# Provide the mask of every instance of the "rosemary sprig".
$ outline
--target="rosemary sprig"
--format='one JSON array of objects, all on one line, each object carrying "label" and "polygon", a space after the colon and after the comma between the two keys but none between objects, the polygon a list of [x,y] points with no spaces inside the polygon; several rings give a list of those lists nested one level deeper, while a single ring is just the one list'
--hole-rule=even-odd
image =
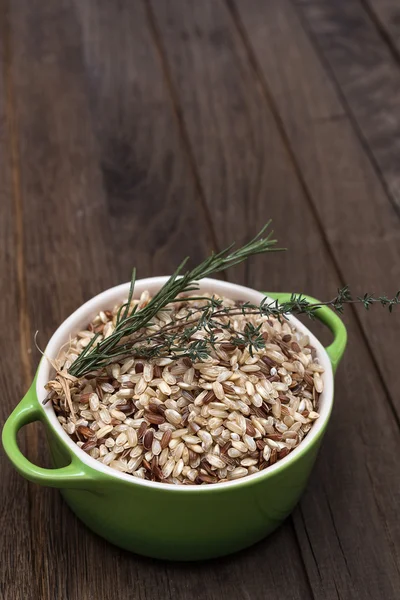
[{"label": "rosemary sprig", "polygon": [[111,335],[96,345],[99,336],[95,335],[87,346],[69,368],[69,374],[79,377],[93,370],[97,370],[108,364],[110,360],[120,355],[119,351],[124,348],[119,346],[120,342],[151,323],[151,319],[163,308],[176,299],[179,294],[190,292],[198,289],[198,280],[227,269],[244,261],[254,255],[283,250],[274,246],[278,242],[272,238],[273,232],[268,233],[267,237],[262,237],[270,225],[270,220],[252,240],[240,248],[233,250],[234,244],[218,253],[213,253],[196,267],[183,273],[184,268],[188,260],[188,257],[179,265],[175,272],[155,295],[146,306],[139,310],[134,309],[130,312],[130,306],[133,295],[136,276],[135,268],[132,277],[128,300],[119,310],[115,330]]},{"label": "rosemary sprig", "polygon": [[[285,318],[289,314],[306,315],[311,318],[315,318],[317,311],[323,306],[329,306],[339,313],[343,313],[343,304],[360,303],[367,309],[373,304],[378,303],[392,311],[394,305],[400,304],[400,291],[391,300],[384,296],[376,298],[369,294],[362,297],[352,298],[347,287],[339,290],[336,297],[326,302],[310,303],[300,294],[293,294],[290,300],[279,305],[277,301],[266,298],[258,306],[247,302],[239,307],[217,309],[219,300],[207,298],[208,304],[202,307],[198,307],[189,313],[187,317],[177,320],[172,324],[166,325],[157,332],[138,337],[131,341],[117,347],[109,357],[109,363],[116,357],[121,359],[131,356],[144,358],[167,357],[174,359],[185,357],[189,357],[193,362],[205,359],[220,343],[224,344],[229,343],[239,347],[247,347],[251,355],[256,351],[265,347],[265,341],[261,333],[261,326],[248,323],[243,333],[235,331],[230,326],[230,318],[241,315],[249,315],[270,316],[280,319]],[[214,331],[221,328],[230,331],[232,335],[229,340],[218,341]],[[208,334],[202,339],[195,339],[195,334],[202,329]],[[191,297],[184,299],[189,302],[196,298]],[[214,304],[214,310],[210,310]]]},{"label": "rosemary sprig", "polygon": [[131,356],[147,358],[166,356],[174,359],[187,356],[193,361],[205,359],[220,343],[215,331],[222,328],[230,333],[229,343],[239,347],[247,347],[250,354],[265,347],[265,341],[261,333],[261,326],[248,323],[242,333],[234,330],[231,326],[231,318],[240,315],[257,315],[264,317],[286,318],[288,314],[304,314],[313,319],[321,306],[329,306],[337,312],[342,313],[345,304],[362,304],[367,310],[374,304],[379,304],[392,312],[394,306],[400,304],[400,291],[392,298],[367,294],[353,298],[347,285],[340,289],[335,297],[325,302],[310,303],[303,294],[293,294],[288,302],[280,303],[265,297],[258,306],[247,302],[235,307],[227,307],[216,297],[205,297],[197,295],[184,298],[186,302],[205,300],[204,306],[194,306],[183,318],[178,318],[153,333],[139,334],[140,330],[149,327],[154,316],[169,304],[183,300],[178,295],[199,289],[198,280],[228,268],[245,260],[253,255],[280,250],[275,247],[276,240],[271,239],[272,233],[263,238],[262,236],[268,227],[268,222],[255,238],[241,248],[232,251],[233,245],[216,254],[212,254],[197,267],[182,273],[188,259],[184,260],[175,272],[149,302],[145,307],[138,309],[138,304],[131,308],[137,271],[133,270],[128,299],[118,310],[115,329],[110,336],[96,344],[100,334],[95,335],[68,370],[70,375],[80,377],[92,371],[98,370],[115,361]]}]

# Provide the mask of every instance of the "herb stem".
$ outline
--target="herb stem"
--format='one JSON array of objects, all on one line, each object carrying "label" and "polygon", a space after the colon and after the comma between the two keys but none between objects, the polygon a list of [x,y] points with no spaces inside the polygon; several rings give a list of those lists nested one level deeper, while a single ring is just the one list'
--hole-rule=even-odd
[{"label": "herb stem", "polygon": [[269,232],[266,236],[262,237],[270,225],[270,220],[252,240],[240,248],[233,250],[233,244],[218,253],[213,253],[196,267],[191,270],[184,271],[188,258],[184,259],[173,274],[149,302],[146,306],[138,310],[137,305],[131,310],[131,306],[136,278],[136,270],[133,271],[129,293],[127,302],[122,305],[117,314],[116,325],[115,329],[111,335],[97,344],[98,336],[93,338],[90,343],[76,359],[69,368],[69,373],[77,377],[83,376],[92,370],[97,370],[110,362],[107,358],[115,357],[114,350],[120,343],[122,339],[129,336],[146,327],[154,316],[172,301],[175,301],[178,295],[199,289],[198,280],[236,265],[246,260],[251,256],[268,252],[283,250],[275,247],[277,241],[271,237],[274,232]]},{"label": "herb stem", "polygon": [[[338,290],[337,296],[325,302],[310,302],[301,294],[292,294],[289,300],[280,304],[266,297],[257,305],[247,302],[238,307],[226,307],[216,296],[208,297],[200,294],[187,297],[182,295],[199,289],[199,280],[238,264],[255,255],[283,250],[276,247],[276,240],[272,238],[272,231],[262,238],[269,226],[269,221],[255,237],[246,244],[235,250],[233,244],[218,253],[213,253],[197,266],[190,270],[185,270],[188,258],[184,259],[173,274],[144,307],[133,300],[137,269],[133,269],[128,299],[117,311],[114,331],[106,338],[100,340],[97,333],[68,369],[70,375],[81,377],[92,371],[97,371],[120,358],[142,355],[148,358],[164,356],[172,357],[187,356],[194,360],[204,360],[219,343],[216,330],[223,328],[232,333],[231,343],[241,346],[245,344],[251,352],[266,346],[260,331],[261,325],[247,324],[243,332],[234,332],[230,326],[230,318],[241,315],[257,315],[264,317],[285,318],[287,314],[305,314],[312,318],[321,306],[329,306],[338,313],[342,313],[345,304],[361,304],[368,310],[373,304],[378,303],[392,311],[394,306],[400,304],[400,291],[391,299],[385,295],[378,297],[368,294],[352,298],[348,286]],[[181,318],[175,317],[175,321],[149,333],[154,317],[162,310],[171,311],[169,304],[179,302],[188,303],[205,300],[204,306],[195,306]]]}]

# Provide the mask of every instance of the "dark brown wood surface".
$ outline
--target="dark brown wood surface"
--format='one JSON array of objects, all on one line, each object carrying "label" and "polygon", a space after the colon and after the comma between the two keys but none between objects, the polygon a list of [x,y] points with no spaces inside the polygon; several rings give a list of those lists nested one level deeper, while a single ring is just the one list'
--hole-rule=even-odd
[{"label": "dark brown wood surface", "polygon": [[[197,262],[211,250],[248,239],[271,216],[277,237],[289,252],[254,260],[225,274],[228,279],[260,289],[303,292],[326,299],[347,282],[355,291],[394,292],[400,288],[400,193],[398,167],[400,160],[400,9],[394,0],[311,0],[135,0],[0,0],[0,280],[2,424],[27,388],[40,358],[32,341],[37,329],[42,347],[61,321],[89,297],[110,286],[129,279],[132,266],[137,265],[140,277],[169,273],[187,253]],[[400,315],[348,309],[344,318],[349,331],[349,347],[337,375],[334,411],[325,441],[305,495],[292,515],[278,531],[254,547],[228,558],[197,564],[174,564],[145,559],[115,548],[86,529],[63,503],[58,492],[29,484],[12,469],[2,451],[0,455],[0,600],[186,599],[394,600],[400,597],[400,394],[399,343]],[[21,446],[32,461],[49,466],[48,451],[41,429],[29,425],[21,436]]]}]

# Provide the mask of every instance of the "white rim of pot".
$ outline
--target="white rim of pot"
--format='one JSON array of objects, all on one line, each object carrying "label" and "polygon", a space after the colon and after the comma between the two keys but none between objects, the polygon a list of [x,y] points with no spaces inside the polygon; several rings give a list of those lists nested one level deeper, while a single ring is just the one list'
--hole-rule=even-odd
[{"label": "white rim of pot", "polygon": [[[169,484],[149,481],[119,471],[101,463],[79,448],[62,427],[57,418],[51,402],[43,405],[47,393],[44,386],[52,378],[54,371],[46,357],[54,359],[62,345],[68,341],[70,336],[83,329],[102,310],[110,309],[127,298],[130,282],[128,282],[108,289],[92,298],[77,309],[60,325],[51,338],[45,350],[45,354],[38,368],[36,387],[38,401],[49,423],[53,429],[83,463],[93,469],[113,477],[129,482],[133,485],[139,485],[166,490],[179,490],[187,493],[209,491],[238,486],[268,477],[293,462],[308,450],[328,421],[333,406],[333,374],[331,362],[325,348],[308,328],[292,315],[288,315],[289,321],[294,324],[297,330],[309,336],[311,344],[315,347],[319,361],[324,369],[324,388],[319,401],[319,417],[314,423],[308,434],[290,454],[260,472],[227,482],[202,485]],[[263,293],[243,286],[209,278],[199,280],[200,292],[216,293],[235,300],[243,300],[258,304],[265,297]],[[136,280],[134,297],[138,297],[145,289],[154,294],[168,280],[168,275]]]}]

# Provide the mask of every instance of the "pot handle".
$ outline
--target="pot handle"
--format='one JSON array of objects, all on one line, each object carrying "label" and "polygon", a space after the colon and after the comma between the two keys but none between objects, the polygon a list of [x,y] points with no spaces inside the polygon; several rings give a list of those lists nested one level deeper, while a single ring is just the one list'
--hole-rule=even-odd
[{"label": "pot handle", "polygon": [[34,382],[22,401],[18,404],[5,423],[2,433],[2,441],[4,449],[8,457],[16,469],[22,476],[31,481],[43,485],[59,488],[87,488],[89,483],[92,479],[90,475],[85,471],[84,466],[72,452],[70,456],[71,460],[70,464],[64,467],[60,468],[51,469],[39,467],[28,460],[22,453],[19,448],[17,440],[17,434],[22,427],[28,424],[42,419],[42,412],[37,401]]},{"label": "pot handle", "polygon": [[[328,326],[334,336],[334,340],[326,349],[332,364],[334,374],[343,355],[347,341],[347,331],[345,326],[337,314],[331,309],[326,306],[321,306],[315,313],[316,318]],[[288,301],[292,298],[292,293],[283,293],[265,292],[266,295],[273,299],[283,303]],[[319,301],[311,297],[301,293],[301,296],[311,303],[318,303]]]}]

